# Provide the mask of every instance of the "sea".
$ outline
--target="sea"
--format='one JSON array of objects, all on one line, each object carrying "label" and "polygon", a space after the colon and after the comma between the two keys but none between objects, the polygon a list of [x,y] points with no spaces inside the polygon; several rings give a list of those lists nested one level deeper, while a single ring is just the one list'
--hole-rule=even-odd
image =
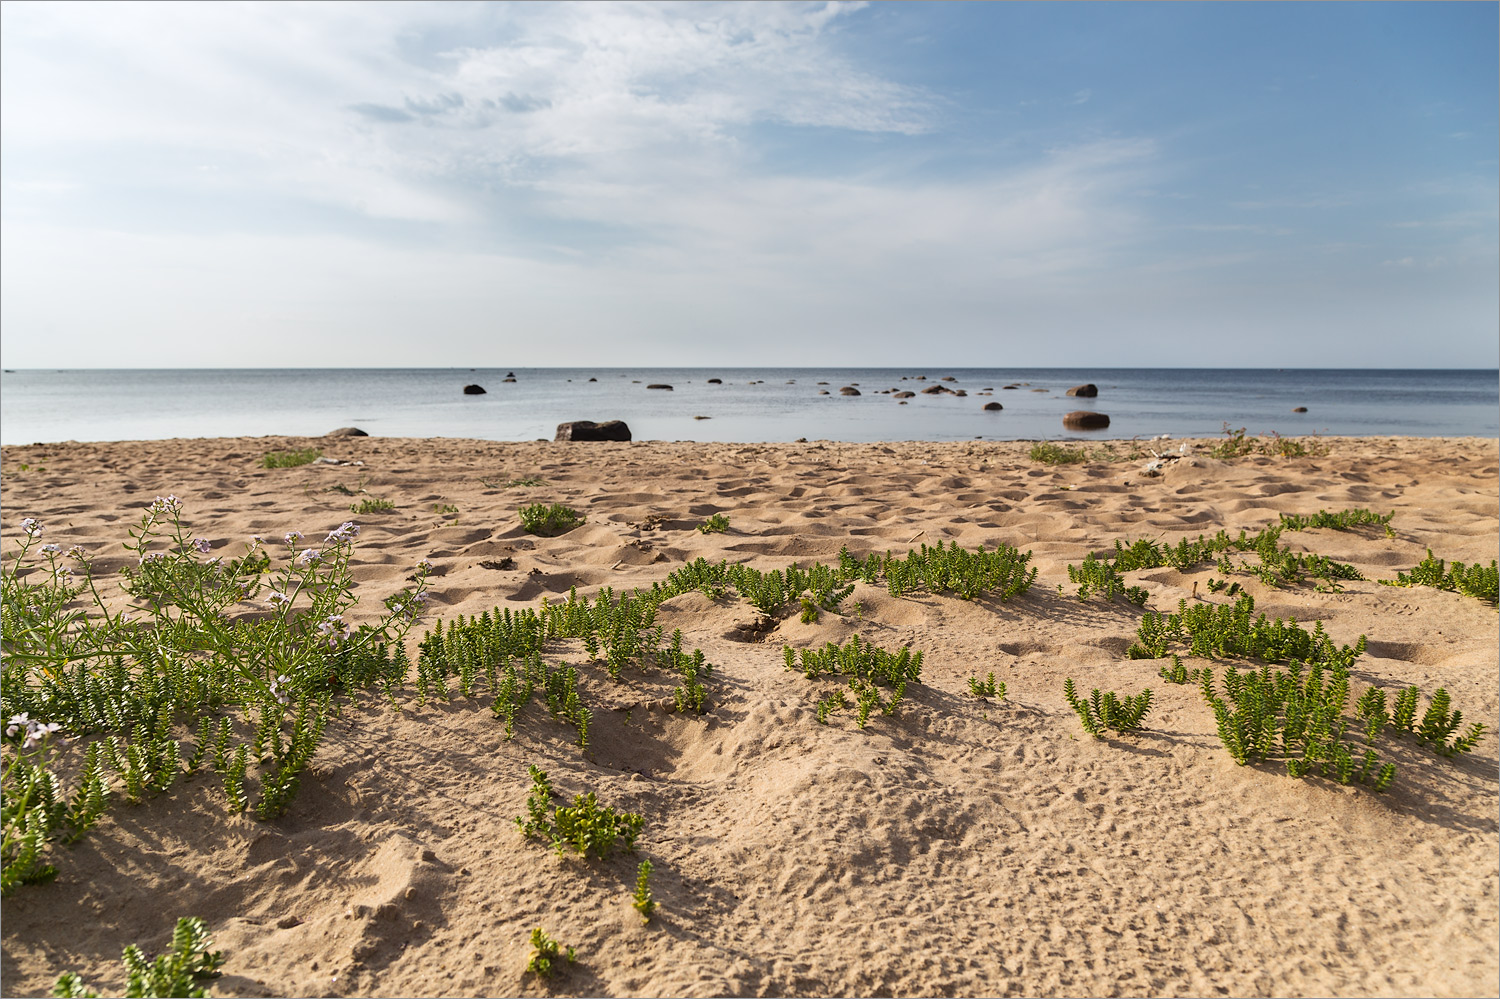
[{"label": "sea", "polygon": [[[1143,439],[1155,437],[1211,437],[1244,427],[1249,435],[1432,436],[1500,437],[1500,372],[1489,370],[1082,368],[579,368],[6,370],[0,376],[0,444],[280,435],[317,436],[349,425],[378,436],[516,440],[553,439],[559,422],[624,420],[637,440],[769,442],[803,439],[841,441]],[[1063,416],[1076,409],[1108,414],[1109,428],[1086,432],[1064,428]],[[1068,396],[1067,389],[1088,382],[1098,387],[1094,397]],[[940,395],[921,392],[936,384],[952,391]],[[465,394],[467,385],[481,386],[484,394]],[[915,392],[904,404],[892,392]]]}]

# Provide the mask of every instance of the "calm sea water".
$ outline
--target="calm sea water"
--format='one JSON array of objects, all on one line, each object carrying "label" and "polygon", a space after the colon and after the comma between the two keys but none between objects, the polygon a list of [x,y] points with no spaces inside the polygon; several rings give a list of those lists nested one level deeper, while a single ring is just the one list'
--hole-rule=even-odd
[{"label": "calm sea water", "polygon": [[[317,436],[342,426],[357,426],[375,435],[520,440],[552,437],[559,421],[625,419],[637,440],[786,441],[800,438],[854,441],[905,440],[1123,438],[1156,436],[1215,436],[1226,423],[1257,433],[1351,435],[1500,436],[1500,373],[1491,370],[986,369],[552,368],[514,370],[514,383],[503,369],[161,370],[24,370],[0,374],[0,443],[277,435]],[[1110,428],[1090,433],[1064,430],[1062,416],[1075,408],[1108,413]],[[903,406],[880,389],[918,390],[936,383],[967,390],[967,397],[918,395]],[[1067,398],[1067,388],[1087,381],[1099,386],[1097,399]],[[487,388],[485,395],[463,395],[468,382]],[[858,385],[858,397],[839,394],[844,385]],[[982,411],[988,401],[1004,405],[999,413]],[[671,384],[673,391],[649,390],[651,383]]]}]

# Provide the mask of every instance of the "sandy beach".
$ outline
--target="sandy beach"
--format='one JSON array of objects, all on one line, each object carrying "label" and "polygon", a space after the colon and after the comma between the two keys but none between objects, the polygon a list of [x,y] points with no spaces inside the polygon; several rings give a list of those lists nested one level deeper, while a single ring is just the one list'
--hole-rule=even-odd
[{"label": "sandy beach", "polygon": [[[484,697],[389,703],[361,693],[329,727],[289,813],[272,823],[227,813],[212,773],[200,773],[136,807],[119,801],[77,846],[55,849],[56,881],[20,889],[3,900],[3,992],[45,996],[60,972],[72,969],[105,995],[124,986],[118,956],[127,943],[163,950],[178,916],[202,916],[227,960],[213,995],[649,995],[1468,996],[1500,993],[1499,631],[1495,607],[1455,592],[1379,585],[1425,557],[1489,565],[1500,545],[1495,439],[1327,438],[1314,456],[1210,458],[1215,441],[1152,442],[1184,457],[1149,477],[1132,443],[1088,444],[1094,460],[1053,466],[1030,459],[1028,443],[576,444],[368,438],[208,439],[5,447],[0,487],[8,559],[23,516],[44,521],[47,541],[94,551],[101,576],[126,565],[125,530],[157,495],[176,494],[194,533],[237,555],[250,535],[321,534],[357,519],[355,622],[373,616],[425,557],[434,564],[427,609],[406,640],[410,650],[434,622],[609,588],[646,588],[697,557],[775,569],[944,542],[1028,550],[1038,578],[1009,601],[918,593],[898,597],[862,581],[839,610],[805,623],[793,610],[768,623],[745,600],[688,592],[662,603],[656,622],[714,664],[703,716],[671,710],[669,679],[610,680],[576,642],[559,642],[546,659],[575,666],[594,719],[587,750],[539,705],[528,706],[510,740]],[[1332,592],[1233,575],[1263,613],[1323,627],[1338,645],[1369,639],[1352,668],[1353,690],[1445,687],[1466,720],[1488,727],[1473,752],[1448,760],[1409,740],[1382,738],[1379,753],[1399,769],[1389,790],[1288,777],[1281,763],[1236,766],[1197,685],[1167,683],[1158,660],[1126,658],[1144,611],[1123,600],[1078,599],[1066,569],[1123,542],[1260,529],[1286,515],[1355,508],[1393,514],[1389,528],[1288,530],[1281,543],[1352,565],[1364,576]],[[818,700],[839,685],[786,670],[782,653],[858,636],[886,648],[922,650],[924,671],[897,713],[858,727],[852,710],[817,719]],[[587,862],[520,835],[534,765],[568,798],[583,791],[646,819],[635,853]],[[1063,698],[1066,678],[1081,687],[1155,695],[1140,732],[1092,739]],[[1234,599],[1206,585],[1224,573],[1209,564],[1127,572],[1153,611]],[[523,532],[518,507],[563,502],[587,523],[553,538]],[[537,925],[578,954],[548,982],[523,973]],[[650,859],[658,914],[644,925],[630,899],[639,860]],[[263,469],[266,452],[313,446],[334,463]],[[1005,698],[975,698],[968,680],[994,673]],[[389,500],[395,509],[356,517],[349,507],[362,496]],[[714,513],[730,521],[724,534],[695,530]],[[1188,669],[1226,664],[1183,655]]]}]

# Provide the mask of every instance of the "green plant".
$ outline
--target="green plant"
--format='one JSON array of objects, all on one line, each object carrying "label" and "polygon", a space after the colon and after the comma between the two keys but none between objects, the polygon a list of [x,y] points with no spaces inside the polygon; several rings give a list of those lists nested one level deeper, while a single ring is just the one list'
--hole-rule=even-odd
[{"label": "green plant", "polygon": [[650,888],[649,881],[653,868],[650,860],[642,860],[638,867],[633,906],[643,917],[643,923],[649,923],[655,912],[657,905]]},{"label": "green plant", "polygon": [[459,508],[451,504],[446,504],[438,503],[433,505],[434,512],[444,515],[455,515],[459,513]]},{"label": "green plant", "polygon": [[[536,476],[528,476],[508,480],[499,486],[499,488],[535,488],[549,485],[548,481]],[[484,482],[485,486],[496,487],[488,482]]]},{"label": "green plant", "polygon": [[[531,945],[532,949],[525,971],[543,978],[550,977],[553,973],[560,949],[558,942],[545,934],[541,927],[536,927],[531,934]],[[576,963],[576,952],[574,947],[570,946],[561,955],[570,964]]]},{"label": "green plant", "polygon": [[1253,440],[1246,441],[1246,428],[1231,429],[1226,421],[1221,431],[1228,439],[1210,449],[1210,455],[1217,459],[1223,459],[1239,457],[1253,452],[1255,448]]},{"label": "green plant", "polygon": [[1409,572],[1398,572],[1396,580],[1379,580],[1382,585],[1409,587],[1414,586],[1426,586],[1450,592],[1457,592],[1494,605],[1500,604],[1500,572],[1494,559],[1487,568],[1478,564],[1468,565],[1455,561],[1449,569],[1444,560],[1435,558],[1429,548],[1426,558]]},{"label": "green plant", "polygon": [[[131,999],[142,997],[207,997],[210,993],[199,983],[218,977],[225,959],[222,953],[208,951],[211,939],[202,920],[194,916],[179,919],[174,930],[172,951],[149,960],[135,944],[126,946],[122,958],[127,975],[127,984],[123,995]],[[59,977],[51,995],[65,999],[97,999],[98,994],[87,988],[77,973],[67,972]]]},{"label": "green plant", "polygon": [[696,529],[701,533],[705,534],[726,532],[729,527],[729,519],[719,512],[711,516],[704,522],[698,525]]},{"label": "green plant", "polygon": [[561,504],[546,505],[538,503],[520,508],[518,512],[523,529],[529,533],[549,536],[564,533],[584,523],[585,519],[579,512]]},{"label": "green plant", "polygon": [[971,694],[977,698],[984,699],[992,697],[1003,700],[1006,695],[1006,684],[1002,681],[997,683],[994,674],[991,670],[986,680],[981,681],[976,677],[969,677],[968,684]]},{"label": "green plant", "polygon": [[[355,603],[349,565],[359,527],[349,522],[331,531],[320,547],[299,549],[300,533],[287,534],[285,558],[278,559],[256,538],[241,557],[209,557],[213,543],[190,534],[176,497],[157,497],[130,532],[126,548],[136,557],[117,578],[131,605],[122,611],[107,601],[87,551],[37,544],[44,527],[31,518],[23,519],[21,548],[0,569],[1,716],[9,718],[3,775],[3,833],[7,887],[44,876],[48,841],[72,842],[92,826],[110,801],[108,770],[118,777],[122,797],[136,803],[171,787],[185,768],[193,772],[211,753],[232,810],[241,812],[253,803],[260,818],[274,818],[290,803],[338,696],[380,683],[389,689],[406,675],[405,654],[391,655],[421,608],[426,569],[419,566],[416,587],[388,597],[384,616],[357,628],[344,624],[343,612]],[[68,800],[47,770],[45,736],[54,732],[89,740],[78,786]],[[198,744],[185,762],[176,731],[190,719],[199,723]],[[247,745],[231,746],[230,715],[255,734],[254,769]],[[258,597],[272,613],[231,619],[231,605]],[[35,811],[45,795],[65,806]]]},{"label": "green plant", "polygon": [[1099,560],[1091,553],[1086,556],[1081,566],[1068,565],[1067,570],[1070,582],[1079,584],[1077,594],[1080,601],[1087,600],[1092,593],[1102,594],[1107,600],[1122,595],[1128,602],[1142,607],[1148,597],[1147,590],[1138,586],[1126,587],[1123,577],[1109,562]]},{"label": "green plant", "polygon": [[1355,646],[1336,647],[1317,621],[1311,634],[1304,630],[1294,620],[1268,622],[1264,613],[1252,620],[1255,604],[1251,594],[1242,594],[1233,605],[1202,603],[1190,607],[1181,599],[1177,613],[1165,615],[1147,611],[1138,630],[1139,641],[1126,650],[1130,659],[1164,658],[1173,644],[1185,645],[1190,654],[1207,658],[1254,657],[1270,662],[1320,663],[1348,668],[1365,649],[1366,637],[1361,635]]},{"label": "green plant", "polygon": [[591,853],[600,860],[612,855],[618,839],[626,852],[633,852],[645,819],[638,813],[618,812],[611,807],[599,805],[594,792],[576,795],[572,805],[554,807],[549,817],[547,809],[554,791],[545,773],[533,765],[529,769],[533,784],[527,803],[527,817],[516,817],[517,825],[525,837],[539,836],[550,841],[560,855],[570,849],[587,859]]},{"label": "green plant", "polygon": [[805,624],[817,623],[819,619],[819,612],[818,607],[809,597],[800,597],[802,610],[800,617],[800,621]]},{"label": "green plant", "polygon": [[1159,670],[1159,675],[1168,682],[1181,685],[1198,676],[1198,670],[1190,671],[1183,665],[1177,655],[1173,654],[1171,658],[1173,663],[1169,666],[1162,666]]},{"label": "green plant", "polygon": [[1094,688],[1089,699],[1084,700],[1077,696],[1074,680],[1067,678],[1064,685],[1064,692],[1067,702],[1078,715],[1086,732],[1097,739],[1103,738],[1106,729],[1112,729],[1121,733],[1138,729],[1150,706],[1152,691],[1148,687],[1138,695],[1121,697],[1112,692],[1101,692],[1098,688]]},{"label": "green plant", "polygon": [[[1379,764],[1377,753],[1369,747],[1358,757],[1343,739],[1348,722],[1343,713],[1349,696],[1349,671],[1347,665],[1335,663],[1328,667],[1315,661],[1304,676],[1296,663],[1286,670],[1274,670],[1269,666],[1241,673],[1229,667],[1223,675],[1224,697],[1218,696],[1213,669],[1205,668],[1200,673],[1201,692],[1215,714],[1219,739],[1240,766],[1275,757],[1283,757],[1288,775],[1299,778],[1308,776],[1316,765],[1323,776],[1341,784],[1365,782],[1378,791],[1386,789],[1397,774],[1394,763]],[[1373,743],[1379,724],[1366,727],[1367,743]],[[1362,712],[1368,699],[1361,698]]]},{"label": "green plant", "polygon": [[391,501],[382,498],[370,497],[350,506],[351,511],[357,514],[365,514],[394,511],[397,506]]},{"label": "green plant", "polygon": [[1080,448],[1070,448],[1050,442],[1043,441],[1033,444],[1030,450],[1030,457],[1032,461],[1050,464],[1063,464],[1080,463],[1088,460],[1085,451]]},{"label": "green plant", "polygon": [[1372,525],[1383,527],[1387,537],[1393,537],[1394,533],[1389,526],[1395,511],[1382,515],[1363,508],[1354,508],[1330,513],[1321,509],[1315,514],[1307,516],[1283,513],[1279,515],[1280,526],[1288,530],[1300,531],[1317,528],[1327,528],[1346,532],[1356,526]]},{"label": "green plant", "polygon": [[[854,636],[842,646],[831,642],[817,650],[806,649],[796,652],[789,646],[782,646],[787,671],[800,671],[811,681],[826,675],[848,676],[848,691],[854,695],[859,727],[864,728],[873,712],[878,709],[884,715],[895,715],[904,697],[908,683],[920,683],[923,652],[904,648],[894,654]],[[819,721],[825,723],[830,713],[848,706],[844,691],[820,699],[817,709]],[[883,698],[879,691],[880,685],[891,689],[890,698]]]},{"label": "green plant", "polygon": [[313,462],[323,455],[321,450],[316,448],[301,449],[284,451],[272,451],[263,456],[261,463],[261,467],[269,469],[274,468],[282,468],[302,466]]},{"label": "green plant", "polygon": [[1429,705],[1420,722],[1415,719],[1420,690],[1417,686],[1408,686],[1397,694],[1391,715],[1386,716],[1384,692],[1372,687],[1358,705],[1358,714],[1370,723],[1372,742],[1375,733],[1388,724],[1400,734],[1414,736],[1419,744],[1428,746],[1440,755],[1450,758],[1471,751],[1486,729],[1482,723],[1472,723],[1467,731],[1450,743],[1448,739],[1461,725],[1462,711],[1450,711],[1451,699],[1445,688],[1438,688],[1431,697]]}]

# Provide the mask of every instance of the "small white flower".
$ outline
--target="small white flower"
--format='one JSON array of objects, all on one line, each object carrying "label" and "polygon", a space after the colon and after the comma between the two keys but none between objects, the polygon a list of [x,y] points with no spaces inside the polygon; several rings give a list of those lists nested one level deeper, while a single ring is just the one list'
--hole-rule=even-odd
[{"label": "small white flower", "polygon": [[305,565],[312,565],[317,563],[321,557],[321,552],[316,549],[305,549],[298,557],[298,562]]},{"label": "small white flower", "polygon": [[60,545],[55,544],[46,544],[39,549],[39,553],[50,558],[58,555],[61,551]]},{"label": "small white flower", "polygon": [[199,553],[206,554],[210,552],[212,547],[211,541],[202,537],[193,539],[193,544]]},{"label": "small white flower", "polygon": [[416,566],[418,570],[426,572],[431,572],[434,567],[432,562],[428,558],[423,558],[417,562]]},{"label": "small white flower", "polygon": [[34,538],[43,533],[44,527],[40,522],[33,518],[24,518],[21,522],[21,526],[24,532],[29,536]]},{"label": "small white flower", "polygon": [[293,546],[303,538],[303,533],[296,531],[289,531],[284,537],[285,543],[289,546]]},{"label": "small white flower", "polygon": [[13,716],[9,719],[5,732],[6,737],[14,737],[20,731],[24,729],[29,729],[30,724],[29,714],[24,712]]},{"label": "small white flower", "polygon": [[292,602],[290,597],[280,591],[273,590],[268,595],[266,601],[268,606],[274,608],[282,604],[288,604]]},{"label": "small white flower", "polygon": [[80,545],[75,544],[67,550],[67,556],[75,559],[82,560],[87,556],[86,550]]}]

